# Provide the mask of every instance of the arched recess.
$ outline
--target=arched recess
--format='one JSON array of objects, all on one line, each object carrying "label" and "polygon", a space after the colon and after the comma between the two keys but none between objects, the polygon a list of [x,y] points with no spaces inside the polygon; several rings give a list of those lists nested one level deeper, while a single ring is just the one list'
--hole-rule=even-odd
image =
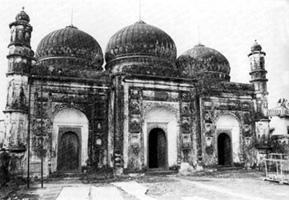
[{"label": "arched recess", "polygon": [[53,121],[52,142],[52,151],[51,168],[52,172],[57,170],[57,164],[58,166],[57,159],[60,154],[59,149],[61,149],[60,145],[60,141],[62,141],[64,135],[68,133],[72,133],[76,135],[72,138],[77,138],[78,142],[79,154],[79,171],[81,168],[81,166],[86,165],[86,161],[88,158],[88,120],[84,113],[76,109],[72,108],[65,108],[58,112],[55,116]]},{"label": "arched recess", "polygon": [[81,160],[80,151],[80,143],[78,135],[74,132],[70,131],[68,131],[64,133],[59,137],[58,147],[57,160],[57,171],[70,171],[70,172],[74,171],[78,171],[80,166],[80,158]]},{"label": "arched recess", "polygon": [[176,116],[172,111],[165,107],[161,107],[157,106],[159,107],[154,107],[147,111],[144,120],[145,122],[143,127],[144,139],[144,151],[145,165],[149,167],[149,137],[150,133],[154,132],[154,130],[160,130],[164,133],[161,137],[165,136],[164,140],[166,141],[167,151],[167,160],[166,162],[168,166],[167,167],[177,164],[178,151],[179,139],[178,141],[179,133],[178,122]]},{"label": "arched recess", "polygon": [[167,152],[168,148],[167,143],[167,138],[165,133],[162,129],[158,128],[153,128],[148,134],[148,164],[149,168],[159,168],[166,169],[167,167],[167,156],[168,156]]},{"label": "arched recess", "polygon": [[[241,152],[240,145],[240,128],[238,120],[234,116],[228,114],[224,115],[220,115],[216,122],[217,139],[217,143],[218,145],[223,144],[227,143],[227,147],[223,147],[226,148],[230,148],[231,150],[231,159],[233,163],[240,163],[240,156]],[[217,148],[220,152],[220,148],[219,146]],[[220,141],[220,139],[223,140],[227,140],[225,141]],[[229,137],[224,137],[227,135]],[[229,145],[228,141],[229,142],[231,143]],[[218,137],[222,136],[221,137],[221,138]]]},{"label": "arched recess", "polygon": [[217,140],[218,150],[218,164],[220,165],[231,166],[232,164],[232,153],[231,140],[230,136],[226,133],[220,133],[218,136]]}]

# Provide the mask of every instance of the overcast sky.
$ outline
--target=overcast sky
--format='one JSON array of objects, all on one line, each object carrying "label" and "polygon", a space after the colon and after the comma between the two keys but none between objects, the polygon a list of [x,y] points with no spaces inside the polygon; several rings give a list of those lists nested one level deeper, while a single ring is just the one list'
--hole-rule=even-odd
[{"label": "overcast sky", "polygon": [[[268,74],[269,107],[274,107],[278,99],[283,97],[289,99],[289,0],[143,0],[141,4],[141,19],[148,24],[156,26],[169,34],[176,43],[178,55],[191,48],[200,41],[204,45],[220,51],[229,61],[231,68],[231,81],[248,83],[250,79],[249,72],[250,68],[249,61],[247,56],[255,39],[261,44],[266,54],[266,67]],[[15,16],[25,7],[25,11],[30,17],[30,23],[33,27],[32,38],[32,49],[36,52],[37,45],[44,36],[55,30],[63,28],[71,24],[71,18],[73,9],[73,25],[94,37],[100,44],[104,53],[108,41],[111,36],[123,27],[133,24],[139,20],[139,0],[85,0],[81,1],[71,0],[32,0],[28,1],[12,0],[1,0],[0,15],[0,110],[4,110],[6,99],[6,82],[7,62],[6,56],[8,52],[7,45],[9,44],[10,32],[8,25],[15,20]],[[0,112],[0,119],[5,116]]]}]

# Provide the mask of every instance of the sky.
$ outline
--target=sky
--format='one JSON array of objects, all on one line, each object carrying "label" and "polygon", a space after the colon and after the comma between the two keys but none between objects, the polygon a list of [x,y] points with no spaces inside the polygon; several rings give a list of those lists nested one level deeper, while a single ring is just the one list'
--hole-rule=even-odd
[{"label": "sky", "polygon": [[30,23],[33,27],[31,43],[32,48],[35,52],[42,38],[51,32],[65,27],[71,24],[94,37],[105,52],[106,46],[111,36],[123,27],[133,24],[141,19],[148,24],[158,27],[170,35],[176,44],[178,56],[192,48],[199,42],[220,52],[228,59],[231,67],[231,82],[249,83],[250,78],[249,74],[250,68],[248,56],[251,47],[255,40],[263,46],[262,51],[266,52],[265,63],[267,70],[269,108],[275,107],[277,102],[281,98],[289,98],[289,0],[171,0],[66,0],[1,0],[0,9],[0,119],[5,118],[1,110],[5,110],[7,85],[6,81],[8,45],[10,38],[9,24],[15,21],[15,17],[25,6],[25,11],[30,17]]}]

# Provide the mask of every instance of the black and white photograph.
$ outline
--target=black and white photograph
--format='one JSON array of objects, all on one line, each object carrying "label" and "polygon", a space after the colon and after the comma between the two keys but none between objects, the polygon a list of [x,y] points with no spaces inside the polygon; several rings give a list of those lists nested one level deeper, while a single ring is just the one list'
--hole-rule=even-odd
[{"label": "black and white photograph", "polygon": [[0,5],[0,199],[9,200],[288,200],[289,196],[289,0],[87,0],[1,0]]}]

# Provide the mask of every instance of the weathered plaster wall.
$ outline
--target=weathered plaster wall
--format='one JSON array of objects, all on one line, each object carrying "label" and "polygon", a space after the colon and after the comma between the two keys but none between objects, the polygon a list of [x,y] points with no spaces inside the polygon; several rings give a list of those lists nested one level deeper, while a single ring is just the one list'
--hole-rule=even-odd
[{"label": "weathered plaster wall", "polygon": [[4,125],[4,120],[0,120],[0,147],[1,149],[4,141],[5,125],[4,127],[5,123]]},{"label": "weathered plaster wall", "polygon": [[[5,137],[4,146],[12,150],[17,148],[18,150],[26,148],[27,132],[27,124],[28,96],[28,77],[23,75],[19,75],[15,74],[15,75],[7,77],[8,85],[7,91],[7,95],[6,108],[4,112],[5,114]],[[21,62],[21,58],[20,59]]]},{"label": "weathered plaster wall", "polygon": [[[34,165],[32,171],[39,172],[41,144],[41,121],[43,121],[43,126],[44,150],[43,154],[45,158],[44,161],[44,166],[48,169],[44,172],[47,174],[49,170],[53,171],[56,169],[57,153],[57,131],[59,126],[76,126],[81,127],[82,152],[81,161],[81,165],[87,165],[92,169],[98,169],[108,165],[108,154],[107,130],[108,124],[108,103],[109,87],[105,86],[98,86],[98,83],[89,82],[76,82],[74,79],[65,81],[61,80],[53,80],[45,78],[44,80],[38,79],[34,80],[31,95],[31,153],[32,157],[31,161],[31,165]],[[48,166],[50,162],[52,165],[50,170]],[[74,109],[74,114],[70,113]],[[85,117],[89,121],[85,122]]]},{"label": "weathered plaster wall", "polygon": [[263,147],[264,145],[264,147],[269,145],[269,135],[268,133],[270,132],[269,121],[267,120],[263,120],[265,121],[259,121],[255,122],[256,130],[256,137],[258,144],[259,147]]},{"label": "weathered plaster wall", "polygon": [[11,163],[10,172],[16,174],[20,175],[24,175],[26,167],[27,159],[27,155],[26,157],[25,151],[27,147],[27,130],[28,124],[27,115],[21,112],[6,112],[4,121],[5,125],[5,131],[3,145],[4,147],[9,148],[10,152],[10,155],[12,158],[10,162]]},{"label": "weathered plaster wall", "polygon": [[[181,92],[188,89],[184,85],[172,82],[136,79],[126,78],[124,84],[124,110],[124,137],[123,146],[124,167],[129,171],[146,169],[148,166],[148,135],[151,129],[158,127],[164,130],[167,137],[168,151],[168,167],[174,166],[179,164],[183,158],[182,152],[183,138],[180,134],[180,115],[181,111],[180,104],[182,97]],[[185,117],[182,122],[189,125],[185,125],[191,127],[191,120],[185,120]],[[187,144],[191,144],[191,136],[185,139]],[[184,109],[190,109],[189,103],[183,105]],[[190,135],[192,130],[190,127],[187,134]]]},{"label": "weathered plaster wall", "polygon": [[27,111],[28,105],[28,76],[26,75],[22,75],[14,74],[13,76],[9,76],[7,77],[8,85],[7,92],[6,109],[7,111],[13,109],[18,109],[23,111]]},{"label": "weathered plaster wall", "polygon": [[[124,168],[128,168],[129,160],[129,156],[133,155],[134,153],[132,152],[129,153],[130,149],[130,145],[135,145],[135,149],[136,151],[136,149],[140,147],[139,135],[142,134],[138,131],[136,131],[135,136],[136,137],[133,137],[133,134],[130,134],[129,131],[129,127],[130,119],[129,114],[130,116],[129,109],[129,99],[130,101],[129,92],[129,84],[124,83],[124,105],[123,114],[124,114],[123,118],[124,122],[123,127],[123,152]],[[139,158],[134,159],[136,170],[138,167],[139,169],[141,165],[140,156],[135,156]],[[137,144],[130,144],[132,143],[131,138],[134,138],[138,141],[134,142]],[[138,110],[138,114],[139,112],[141,110]],[[135,150],[135,153],[136,154],[137,153]]]},{"label": "weathered plaster wall", "polygon": [[13,113],[7,112],[9,113],[5,113],[5,120],[4,118],[5,126],[5,137],[3,145],[7,148],[7,147],[12,150],[15,148],[16,149],[24,149],[26,148],[27,138],[27,126],[28,124],[27,115],[21,112],[11,112]]},{"label": "weathered plaster wall", "polygon": [[201,126],[202,138],[203,160],[204,165],[218,165],[218,148],[217,143],[218,135],[222,132],[228,133],[231,138],[233,164],[238,165],[247,163],[256,163],[256,152],[254,151],[256,140],[255,134],[254,112],[252,97],[245,95],[241,96],[237,96],[233,93],[223,93],[218,97],[208,96],[201,99]]}]

